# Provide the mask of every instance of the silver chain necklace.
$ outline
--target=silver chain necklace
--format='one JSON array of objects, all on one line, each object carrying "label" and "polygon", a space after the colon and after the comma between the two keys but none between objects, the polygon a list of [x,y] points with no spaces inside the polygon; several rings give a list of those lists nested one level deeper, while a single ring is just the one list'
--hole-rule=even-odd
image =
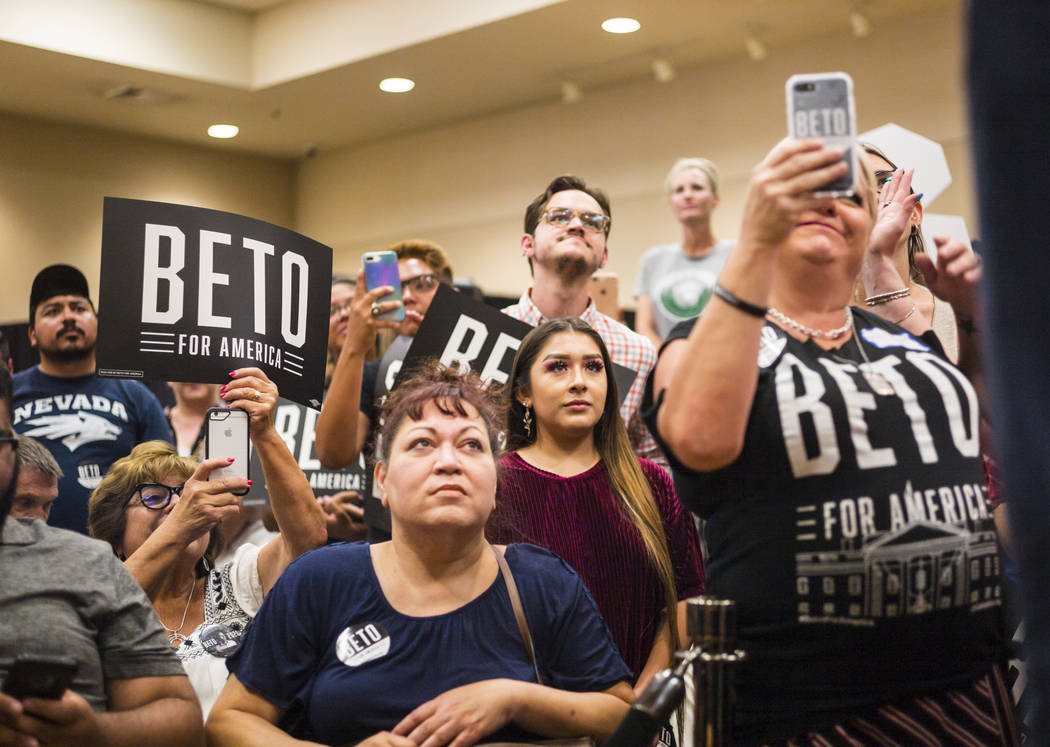
[{"label": "silver chain necklace", "polygon": [[853,328],[853,316],[850,309],[846,306],[846,322],[840,327],[829,330],[822,330],[808,327],[790,318],[774,307],[769,307],[766,314],[776,321],[810,337],[833,340],[842,336]]},{"label": "silver chain necklace", "polygon": [[857,364],[862,375],[872,389],[875,394],[884,397],[896,395],[896,391],[891,383],[879,372],[873,367],[854,326],[853,333],[853,337],[864,363]]},{"label": "silver chain necklace", "polygon": [[187,637],[180,633],[185,624],[191,600],[196,586],[197,580],[195,577],[188,595],[181,622],[178,627],[173,629],[168,627],[165,623],[161,622],[168,634],[169,642],[173,647],[187,640]]}]

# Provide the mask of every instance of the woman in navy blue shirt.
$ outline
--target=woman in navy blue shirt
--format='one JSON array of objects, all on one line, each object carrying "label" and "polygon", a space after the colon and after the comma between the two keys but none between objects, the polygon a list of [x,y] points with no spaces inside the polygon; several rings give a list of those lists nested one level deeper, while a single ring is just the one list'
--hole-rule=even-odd
[{"label": "woman in navy blue shirt", "polygon": [[[532,545],[491,546],[484,538],[484,525],[494,507],[497,477],[497,407],[474,373],[463,376],[433,364],[398,388],[388,401],[378,444],[375,478],[392,516],[392,541],[334,545],[307,554],[288,568],[262,607],[242,647],[228,660],[231,676],[207,723],[212,744],[295,744],[294,738],[333,744],[358,743],[370,745],[472,744],[478,741],[534,741],[539,737],[610,736],[632,698],[627,670],[592,599],[578,576],[558,557]],[[496,555],[503,554],[515,578],[535,647],[535,669],[520,632]]]}]

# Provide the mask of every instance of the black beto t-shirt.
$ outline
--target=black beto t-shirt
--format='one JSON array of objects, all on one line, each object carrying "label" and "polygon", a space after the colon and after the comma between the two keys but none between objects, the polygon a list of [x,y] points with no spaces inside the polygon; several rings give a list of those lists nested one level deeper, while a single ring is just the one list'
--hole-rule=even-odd
[{"label": "black beto t-shirt", "polygon": [[[917,337],[861,309],[853,309],[857,335],[838,349],[825,351],[811,341],[800,342],[769,322],[763,329],[758,363],[760,371],[741,455],[729,466],[706,474],[683,467],[661,440],[673,466],[680,501],[706,519],[708,594],[737,601],[745,661],[737,671],[736,737],[740,742],[789,736],[828,725],[864,707],[970,680],[997,660],[1001,647],[999,560],[981,463],[976,394],[967,379],[947,360],[933,332]],[[864,374],[858,338],[874,369],[894,389],[893,395],[877,395]],[[649,426],[658,439],[657,404],[646,413]],[[692,321],[673,329],[668,341],[689,335]]]}]

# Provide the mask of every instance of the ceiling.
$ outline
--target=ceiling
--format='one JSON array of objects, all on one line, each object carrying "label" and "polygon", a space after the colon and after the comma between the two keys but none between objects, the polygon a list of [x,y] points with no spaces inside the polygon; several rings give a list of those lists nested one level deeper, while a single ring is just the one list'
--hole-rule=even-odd
[{"label": "ceiling", "polygon": [[[25,0],[0,0],[0,65],[6,74],[0,88],[0,110],[284,158],[362,143],[533,104],[560,100],[562,81],[571,80],[586,91],[653,76],[652,60],[664,57],[679,71],[733,56],[745,57],[745,38],[757,36],[774,56],[778,47],[834,34],[850,34],[850,8],[859,7],[878,33],[879,24],[936,8],[959,5],[960,0],[613,0],[283,0],[57,0],[36,5]],[[599,23],[611,15],[636,17],[643,26],[637,33],[616,36],[600,30]],[[379,92],[378,80],[390,76],[412,77],[417,87],[405,95]],[[88,9],[98,28],[117,28],[104,44],[90,45],[92,34],[77,33]],[[236,139],[219,143],[204,134],[209,123],[236,123],[242,131]],[[139,89],[139,97],[105,97],[124,87]],[[42,19],[48,5],[67,6],[65,13]],[[203,50],[199,36],[212,39]]]}]

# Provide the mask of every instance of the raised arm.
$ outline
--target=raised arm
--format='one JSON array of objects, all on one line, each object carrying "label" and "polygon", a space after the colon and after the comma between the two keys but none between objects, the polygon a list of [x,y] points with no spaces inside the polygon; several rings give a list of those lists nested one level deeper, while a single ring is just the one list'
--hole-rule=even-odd
[{"label": "raised arm", "polygon": [[233,372],[231,380],[222,390],[221,395],[231,406],[248,411],[251,440],[262,463],[270,505],[281,534],[259,550],[258,565],[263,591],[267,593],[290,562],[303,553],[324,544],[328,536],[324,515],[303,472],[275,428],[273,417],[278,395],[277,388],[259,368],[243,368]]},{"label": "raised arm", "polygon": [[[707,305],[686,341],[678,345],[672,360],[663,355],[657,367],[670,365],[669,375],[656,375],[668,383],[657,423],[664,440],[683,464],[697,470],[713,470],[730,464],[740,453],[757,383],[759,342],[765,317],[746,312],[716,295]],[[719,279],[719,285],[735,298],[753,307],[766,308],[773,281],[778,248],[794,227],[803,210],[826,208],[833,200],[812,196],[813,190],[845,173],[839,149],[825,147],[816,140],[785,140],[778,143],[754,170],[745,205],[743,222],[738,243],[729,256]]]},{"label": "raised arm", "polygon": [[398,322],[380,320],[371,314],[374,304],[381,312],[397,308],[401,302],[393,301],[379,302],[380,298],[393,292],[393,288],[384,286],[365,292],[364,270],[360,270],[358,276],[351,307],[348,333],[334,370],[331,383],[316,424],[316,448],[319,460],[327,469],[341,469],[356,461],[363,446],[369,425],[368,419],[359,413],[364,359],[379,329],[398,327]]},{"label": "raised arm", "polygon": [[228,466],[230,460],[218,458],[202,461],[192,476],[185,482],[180,498],[168,517],[125,561],[126,566],[150,599],[154,600],[162,585],[169,576],[173,567],[189,544],[214,527],[223,519],[239,513],[241,499],[231,492],[244,490],[248,486],[243,478],[227,478],[209,481],[209,476],[213,470]]},{"label": "raised arm", "polygon": [[982,371],[979,338],[981,319],[977,288],[981,278],[980,260],[963,242],[936,235],[933,240],[938,249],[938,260],[936,265],[926,256],[917,257],[916,262],[923,274],[928,287],[937,297],[949,303],[956,317],[959,345],[957,366],[969,379],[976,390],[982,413],[990,413]]},{"label": "raised arm", "polygon": [[[869,298],[902,290],[908,288],[908,282],[901,275],[894,258],[897,245],[906,232],[910,231],[910,218],[921,195],[911,193],[912,170],[898,169],[880,190],[878,214],[861,267],[860,278],[865,297]],[[926,316],[919,311],[911,295],[905,295],[867,308],[873,313],[900,326],[916,336],[923,334],[931,328]]]}]

